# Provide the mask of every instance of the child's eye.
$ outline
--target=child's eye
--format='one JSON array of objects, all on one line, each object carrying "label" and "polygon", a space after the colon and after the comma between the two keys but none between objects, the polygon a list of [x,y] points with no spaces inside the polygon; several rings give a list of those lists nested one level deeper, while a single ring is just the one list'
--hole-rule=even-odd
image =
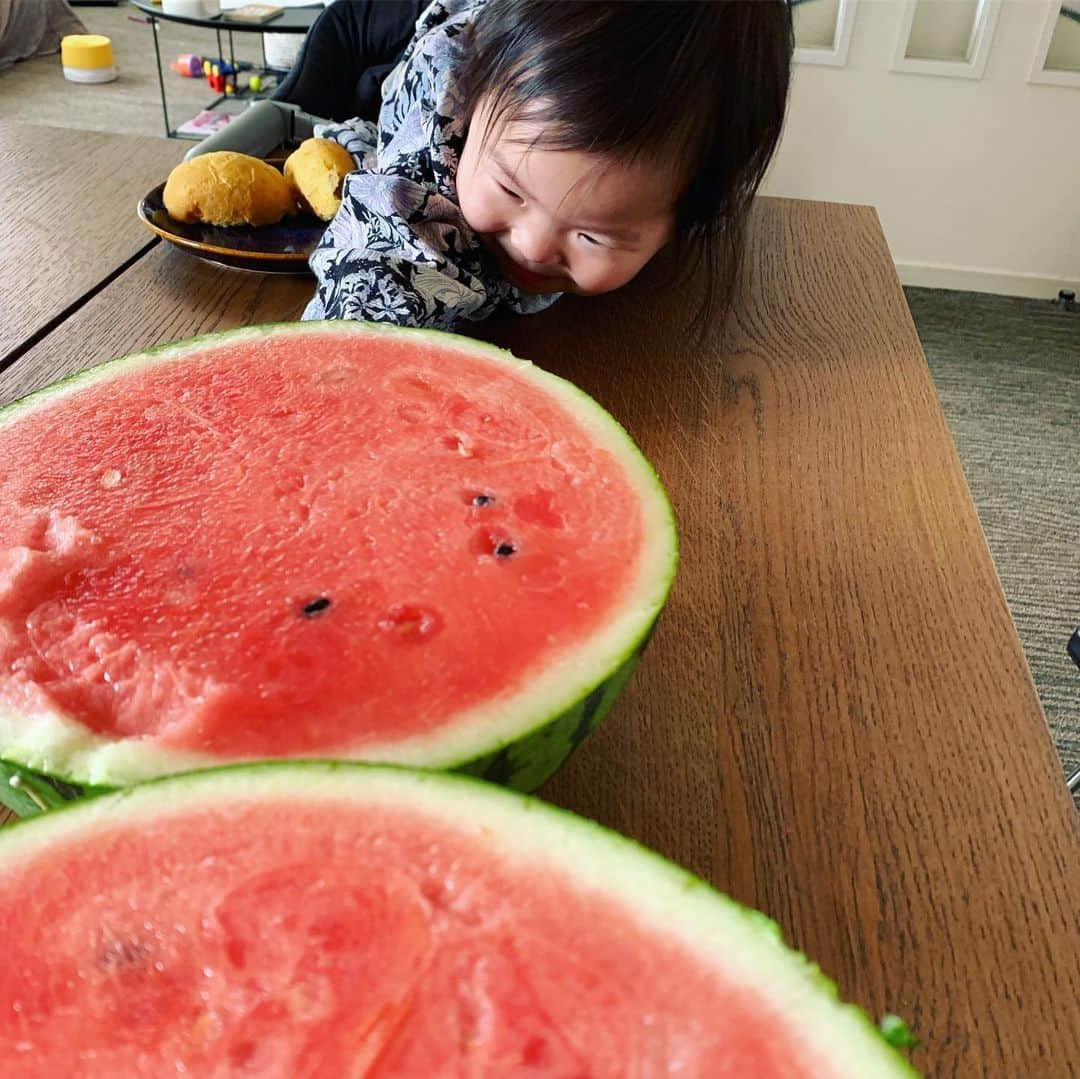
[{"label": "child's eye", "polygon": [[581,232],[583,233],[578,233],[578,237],[589,245],[598,246],[603,246],[600,241],[588,234]]},{"label": "child's eye", "polygon": [[509,188],[500,182],[498,185],[505,194],[516,201],[523,201],[518,193]]}]

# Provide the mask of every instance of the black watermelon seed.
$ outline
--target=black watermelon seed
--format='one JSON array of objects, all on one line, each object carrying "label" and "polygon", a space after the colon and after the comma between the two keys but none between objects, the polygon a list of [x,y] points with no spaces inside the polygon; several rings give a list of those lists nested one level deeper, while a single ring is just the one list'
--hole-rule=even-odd
[{"label": "black watermelon seed", "polygon": [[495,502],[495,497],[490,495],[482,494],[477,494],[472,501],[473,505],[479,507],[483,507]]},{"label": "black watermelon seed", "polygon": [[495,555],[501,558],[505,558],[511,556],[516,553],[516,548],[512,543],[506,542],[501,542],[495,549]]},{"label": "black watermelon seed", "polygon": [[331,600],[327,597],[323,596],[315,599],[306,604],[303,608],[303,616],[310,618],[315,617],[331,606]]}]

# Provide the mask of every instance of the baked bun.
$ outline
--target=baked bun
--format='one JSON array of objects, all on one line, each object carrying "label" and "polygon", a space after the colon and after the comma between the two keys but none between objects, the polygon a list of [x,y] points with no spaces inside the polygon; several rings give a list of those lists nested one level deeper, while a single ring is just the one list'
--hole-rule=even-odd
[{"label": "baked bun", "polygon": [[280,172],[260,159],[239,152],[219,151],[202,154],[175,167],[168,177],[163,195],[166,210],[175,220],[187,223],[197,221],[220,226],[273,224],[297,209],[288,184]]},{"label": "baked bun", "polygon": [[300,205],[308,208],[319,217],[327,221],[334,217],[340,205],[343,180],[346,175],[357,170],[353,155],[338,143],[328,139],[311,138],[304,141],[284,162],[284,175]]}]

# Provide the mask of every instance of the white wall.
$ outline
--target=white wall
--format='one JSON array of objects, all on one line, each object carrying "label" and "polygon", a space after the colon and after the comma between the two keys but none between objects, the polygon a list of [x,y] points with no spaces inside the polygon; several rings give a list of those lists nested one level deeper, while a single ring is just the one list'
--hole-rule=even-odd
[{"label": "white wall", "polygon": [[979,0],[918,0],[911,27],[906,55],[912,57],[950,59],[956,57],[965,58],[979,7]]},{"label": "white wall", "polygon": [[[1080,22],[1059,14],[1051,40],[1046,61],[1046,67],[1077,71],[1080,67]],[[1071,9],[1080,12],[1080,5],[1075,0],[1071,0]]]},{"label": "white wall", "polygon": [[1080,289],[1080,88],[1029,84],[1027,80],[1050,5],[1044,0],[1004,0],[983,80],[897,73],[889,70],[902,12],[902,0],[859,0],[846,68],[796,64],[786,130],[762,190],[765,194],[875,205],[902,279],[908,283],[1050,297],[1063,287]]}]

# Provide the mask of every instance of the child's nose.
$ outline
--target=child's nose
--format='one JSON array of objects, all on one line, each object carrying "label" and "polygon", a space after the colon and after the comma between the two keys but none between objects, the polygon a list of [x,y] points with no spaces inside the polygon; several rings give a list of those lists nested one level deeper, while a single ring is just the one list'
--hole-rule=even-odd
[{"label": "child's nose", "polygon": [[555,230],[540,222],[526,220],[517,224],[511,233],[512,244],[521,258],[535,265],[550,265],[556,263],[559,257],[558,236]]}]

